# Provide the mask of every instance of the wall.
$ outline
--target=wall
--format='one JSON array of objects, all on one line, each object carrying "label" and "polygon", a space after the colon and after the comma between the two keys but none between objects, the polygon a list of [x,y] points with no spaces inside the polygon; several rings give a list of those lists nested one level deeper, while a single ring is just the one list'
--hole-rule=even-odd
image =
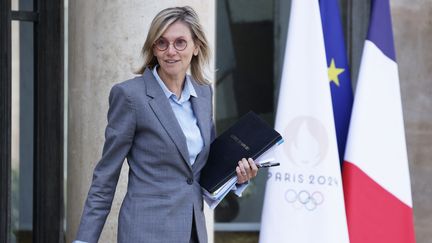
[{"label": "wall", "polygon": [[397,60],[399,67],[399,73],[407,143],[410,168],[414,212],[415,216],[415,226],[417,242],[429,242],[432,237],[432,209],[431,205],[432,191],[432,151],[431,149],[432,139],[432,54],[431,50],[432,44],[432,0],[394,0],[391,1],[394,35]]}]

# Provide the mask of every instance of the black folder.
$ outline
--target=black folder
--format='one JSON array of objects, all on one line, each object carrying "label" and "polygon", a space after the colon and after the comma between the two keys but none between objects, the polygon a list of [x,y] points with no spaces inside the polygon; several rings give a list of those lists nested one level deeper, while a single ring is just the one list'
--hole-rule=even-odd
[{"label": "black folder", "polygon": [[200,181],[200,185],[209,192],[212,193],[218,189],[237,173],[235,170],[239,160],[243,158],[250,158],[255,159],[265,152],[282,139],[281,135],[271,127],[255,113],[251,111],[242,117],[232,126],[215,139],[211,144],[208,160],[201,172]]}]

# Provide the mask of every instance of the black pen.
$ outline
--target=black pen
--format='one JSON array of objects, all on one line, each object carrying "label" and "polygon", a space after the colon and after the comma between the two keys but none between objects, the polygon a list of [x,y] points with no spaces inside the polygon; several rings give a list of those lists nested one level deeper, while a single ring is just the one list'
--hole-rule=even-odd
[{"label": "black pen", "polygon": [[281,164],[277,162],[265,162],[267,163],[257,164],[258,169],[259,168],[265,168],[269,167],[278,166]]}]

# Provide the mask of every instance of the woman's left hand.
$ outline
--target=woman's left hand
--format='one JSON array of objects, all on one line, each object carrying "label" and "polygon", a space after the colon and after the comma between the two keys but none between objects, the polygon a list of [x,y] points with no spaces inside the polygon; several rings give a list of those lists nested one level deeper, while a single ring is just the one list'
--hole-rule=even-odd
[{"label": "woman's left hand", "polygon": [[238,166],[236,167],[237,177],[237,182],[238,184],[242,184],[255,177],[256,177],[258,170],[258,168],[255,163],[253,159],[250,158],[247,160],[244,158],[238,162]]}]

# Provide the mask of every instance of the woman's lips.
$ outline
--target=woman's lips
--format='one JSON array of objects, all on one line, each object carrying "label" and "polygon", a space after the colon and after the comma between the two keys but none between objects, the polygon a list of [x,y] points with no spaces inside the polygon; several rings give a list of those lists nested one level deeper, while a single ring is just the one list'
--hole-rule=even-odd
[{"label": "woman's lips", "polygon": [[171,64],[176,63],[180,60],[165,60],[165,62]]}]

